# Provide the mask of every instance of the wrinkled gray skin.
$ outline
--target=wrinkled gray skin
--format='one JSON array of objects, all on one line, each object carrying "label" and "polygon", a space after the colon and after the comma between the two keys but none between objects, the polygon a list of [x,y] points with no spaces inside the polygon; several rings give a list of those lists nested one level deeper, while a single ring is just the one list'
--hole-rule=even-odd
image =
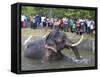
[{"label": "wrinkled gray skin", "polygon": [[[76,47],[75,46],[73,47],[69,45],[69,43],[73,43],[69,40],[71,39],[68,39],[65,33],[58,30],[60,29],[56,28],[51,32],[49,34],[46,38],[47,39],[40,39],[35,41],[28,44],[25,51],[24,56],[30,58],[37,59],[41,59],[41,61],[48,62],[49,61],[56,60],[60,60],[65,58],[69,58],[67,57],[63,54],[61,52],[62,49],[67,48],[67,49],[71,48],[73,51],[77,59],[81,59],[78,51]],[[57,51],[58,52],[54,52],[53,50],[46,48],[45,49],[45,45],[51,46],[55,48]],[[65,43],[67,42],[68,44]]]}]

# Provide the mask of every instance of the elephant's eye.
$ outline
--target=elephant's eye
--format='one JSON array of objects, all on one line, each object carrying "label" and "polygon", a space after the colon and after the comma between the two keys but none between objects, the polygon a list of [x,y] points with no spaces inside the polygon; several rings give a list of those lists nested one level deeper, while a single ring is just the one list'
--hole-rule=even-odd
[{"label": "elephant's eye", "polygon": [[56,36],[57,35],[52,36],[55,38]]},{"label": "elephant's eye", "polygon": [[64,40],[63,38],[61,42],[65,42],[65,38]]},{"label": "elephant's eye", "polygon": [[64,40],[67,38],[64,36],[61,38]]},{"label": "elephant's eye", "polygon": [[64,35],[62,38],[62,42],[65,42],[66,41],[66,37]]}]

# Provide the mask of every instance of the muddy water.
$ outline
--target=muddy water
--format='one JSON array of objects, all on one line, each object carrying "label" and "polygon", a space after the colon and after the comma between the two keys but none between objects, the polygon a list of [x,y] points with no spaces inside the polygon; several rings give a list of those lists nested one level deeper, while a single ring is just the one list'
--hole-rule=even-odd
[{"label": "muddy water", "polygon": [[[95,66],[95,57],[93,52],[89,49],[87,50],[82,47],[84,49],[81,50],[80,48],[79,51],[80,55],[85,59],[89,60],[88,61],[87,63],[77,63],[65,61],[60,60],[62,61],[55,61],[48,63],[41,63],[41,61],[27,58],[23,56],[25,55],[23,55],[24,53],[24,48],[22,44],[21,58],[21,67],[22,65],[21,69],[25,71],[26,70],[35,70],[50,69],[55,69],[64,68],[68,68],[83,67],[90,67]],[[73,51],[71,49],[67,50],[69,49],[65,49],[61,52],[67,56],[72,57],[74,57]],[[22,42],[23,44],[23,41],[26,39],[23,39]]]}]

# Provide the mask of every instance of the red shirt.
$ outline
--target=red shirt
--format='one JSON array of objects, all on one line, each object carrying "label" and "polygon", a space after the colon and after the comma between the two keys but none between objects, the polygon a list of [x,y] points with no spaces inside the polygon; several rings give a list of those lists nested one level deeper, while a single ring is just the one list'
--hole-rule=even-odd
[{"label": "red shirt", "polygon": [[63,20],[61,18],[60,23],[61,28],[63,25]]}]

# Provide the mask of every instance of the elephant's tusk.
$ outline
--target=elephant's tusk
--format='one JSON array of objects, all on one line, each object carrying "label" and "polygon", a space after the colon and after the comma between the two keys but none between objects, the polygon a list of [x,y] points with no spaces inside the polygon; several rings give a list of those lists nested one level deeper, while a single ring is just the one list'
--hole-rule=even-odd
[{"label": "elephant's tusk", "polygon": [[[24,42],[23,45],[24,45],[28,44],[26,43],[29,42],[29,40],[34,36],[30,35]],[[46,33],[44,36],[41,37],[44,38],[42,39],[46,38],[46,36],[51,32]],[[34,35],[37,36],[41,36],[41,35]]]},{"label": "elephant's tusk", "polygon": [[32,35],[28,37],[25,41],[23,45],[26,45],[27,43],[33,36]]},{"label": "elephant's tusk", "polygon": [[80,44],[83,39],[83,35],[82,35],[80,40],[76,43],[71,45],[72,46],[76,46]]}]

